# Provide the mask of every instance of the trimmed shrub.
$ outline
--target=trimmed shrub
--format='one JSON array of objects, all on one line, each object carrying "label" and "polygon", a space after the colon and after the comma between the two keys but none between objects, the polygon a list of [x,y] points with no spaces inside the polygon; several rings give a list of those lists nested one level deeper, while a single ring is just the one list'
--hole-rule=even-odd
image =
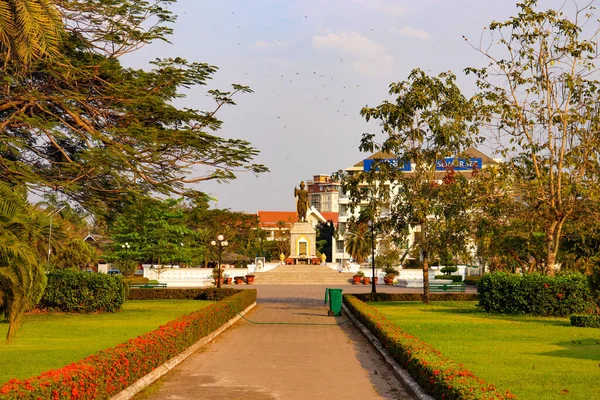
[{"label": "trimmed shrub", "polygon": [[356,317],[377,337],[395,360],[408,371],[424,390],[435,398],[447,400],[512,399],[517,397],[509,392],[502,393],[496,389],[494,385],[486,383],[463,366],[445,356],[432,346],[409,334],[388,320],[374,308],[367,305],[352,295],[344,295],[343,298],[345,303]]},{"label": "trimmed shrub", "polygon": [[539,274],[530,274],[522,276],[499,272],[484,275],[477,284],[479,296],[479,303],[478,307],[488,312],[516,314],[524,314],[542,316],[567,316],[573,314],[590,314],[595,308],[595,303],[588,284],[587,278],[581,274],[562,274],[553,277]]},{"label": "trimmed shrub", "polygon": [[129,292],[128,300],[166,300],[170,299],[175,300],[205,300],[218,301],[238,293],[242,290],[241,289],[225,288],[218,289],[213,287],[208,288],[178,289],[159,289],[155,288],[151,289],[135,288],[131,288]]},{"label": "trimmed shrub", "polygon": [[594,314],[592,315],[572,315],[570,318],[571,326],[584,327],[600,328],[600,314]]},{"label": "trimmed shrub", "polygon": [[113,348],[96,353],[82,360],[59,369],[46,372],[39,376],[21,381],[14,379],[0,387],[0,398],[5,399],[94,399],[106,399],[115,395],[168,360],[184,351],[193,344],[217,329],[250,305],[256,301],[256,290],[244,290],[230,297],[190,314],[169,322],[155,330],[128,341]]},{"label": "trimmed shrub", "polygon": [[127,297],[128,289],[121,276],[96,273],[89,273],[77,270],[66,269],[47,273],[48,282],[44,293],[37,307],[57,311],[81,313],[102,312],[114,312],[119,310]]},{"label": "trimmed shrub", "polygon": [[[388,302],[411,301],[417,301],[422,302],[423,298],[423,293],[363,293],[361,294],[353,294],[353,296],[365,302]],[[478,295],[475,293],[430,293],[430,301],[474,301],[478,300]]]},{"label": "trimmed shrub", "polygon": [[440,272],[441,272],[445,274],[449,275],[454,272],[458,271],[458,267],[454,266],[446,266],[442,268],[441,268]]},{"label": "trimmed shrub", "polygon": [[434,279],[451,280],[452,280],[453,283],[459,283],[463,281],[463,279],[462,275],[436,275],[435,274]]},{"label": "trimmed shrub", "polygon": [[477,285],[477,283],[481,278],[481,276],[466,276],[464,279],[464,283],[467,285],[473,286]]}]

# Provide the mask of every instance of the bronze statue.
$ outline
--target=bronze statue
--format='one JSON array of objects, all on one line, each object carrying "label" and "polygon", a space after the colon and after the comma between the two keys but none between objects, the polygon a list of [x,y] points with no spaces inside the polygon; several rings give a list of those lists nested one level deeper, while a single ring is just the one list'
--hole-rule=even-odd
[{"label": "bronze statue", "polygon": [[300,184],[300,189],[294,188],[294,196],[298,198],[297,202],[297,206],[298,220],[302,222],[306,222],[306,216],[308,208],[308,192],[305,188],[305,184],[303,180]]}]

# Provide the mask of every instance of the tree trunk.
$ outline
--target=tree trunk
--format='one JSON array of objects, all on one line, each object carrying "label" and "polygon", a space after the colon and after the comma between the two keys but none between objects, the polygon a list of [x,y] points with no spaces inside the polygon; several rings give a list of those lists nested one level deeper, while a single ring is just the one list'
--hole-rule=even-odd
[{"label": "tree trunk", "polygon": [[423,260],[423,303],[428,304],[429,304],[430,300],[429,281],[429,273],[428,256],[428,252],[424,250],[422,250]]}]

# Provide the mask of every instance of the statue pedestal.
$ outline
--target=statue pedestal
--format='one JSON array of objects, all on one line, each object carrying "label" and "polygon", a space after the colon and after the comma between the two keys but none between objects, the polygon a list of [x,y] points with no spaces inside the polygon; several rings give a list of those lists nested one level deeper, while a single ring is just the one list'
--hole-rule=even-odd
[{"label": "statue pedestal", "polygon": [[294,259],[294,264],[313,264],[313,259],[320,261],[316,256],[316,231],[309,222],[297,222],[292,226],[290,240],[290,258]]}]

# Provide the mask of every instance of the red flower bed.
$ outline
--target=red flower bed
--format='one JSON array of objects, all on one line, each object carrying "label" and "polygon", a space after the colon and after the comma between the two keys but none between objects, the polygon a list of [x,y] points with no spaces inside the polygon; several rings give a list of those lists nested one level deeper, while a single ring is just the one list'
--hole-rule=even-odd
[{"label": "red flower bed", "polygon": [[62,368],[45,372],[39,376],[21,381],[14,379],[0,387],[0,399],[87,399],[108,398],[118,393],[171,358],[177,355],[202,338],[213,332],[254,302],[256,298],[256,290],[245,290],[191,314],[178,318],[155,330],[107,350],[101,351],[86,358]]},{"label": "red flower bed", "polygon": [[407,370],[424,390],[437,399],[449,400],[460,399],[468,400],[499,399],[513,399],[517,397],[509,392],[503,393],[499,392],[494,385],[487,383],[459,364],[445,356],[432,346],[405,332],[399,327],[389,321],[375,309],[351,295],[344,295],[344,302],[358,319],[369,328],[372,333],[379,339],[395,360]]}]

